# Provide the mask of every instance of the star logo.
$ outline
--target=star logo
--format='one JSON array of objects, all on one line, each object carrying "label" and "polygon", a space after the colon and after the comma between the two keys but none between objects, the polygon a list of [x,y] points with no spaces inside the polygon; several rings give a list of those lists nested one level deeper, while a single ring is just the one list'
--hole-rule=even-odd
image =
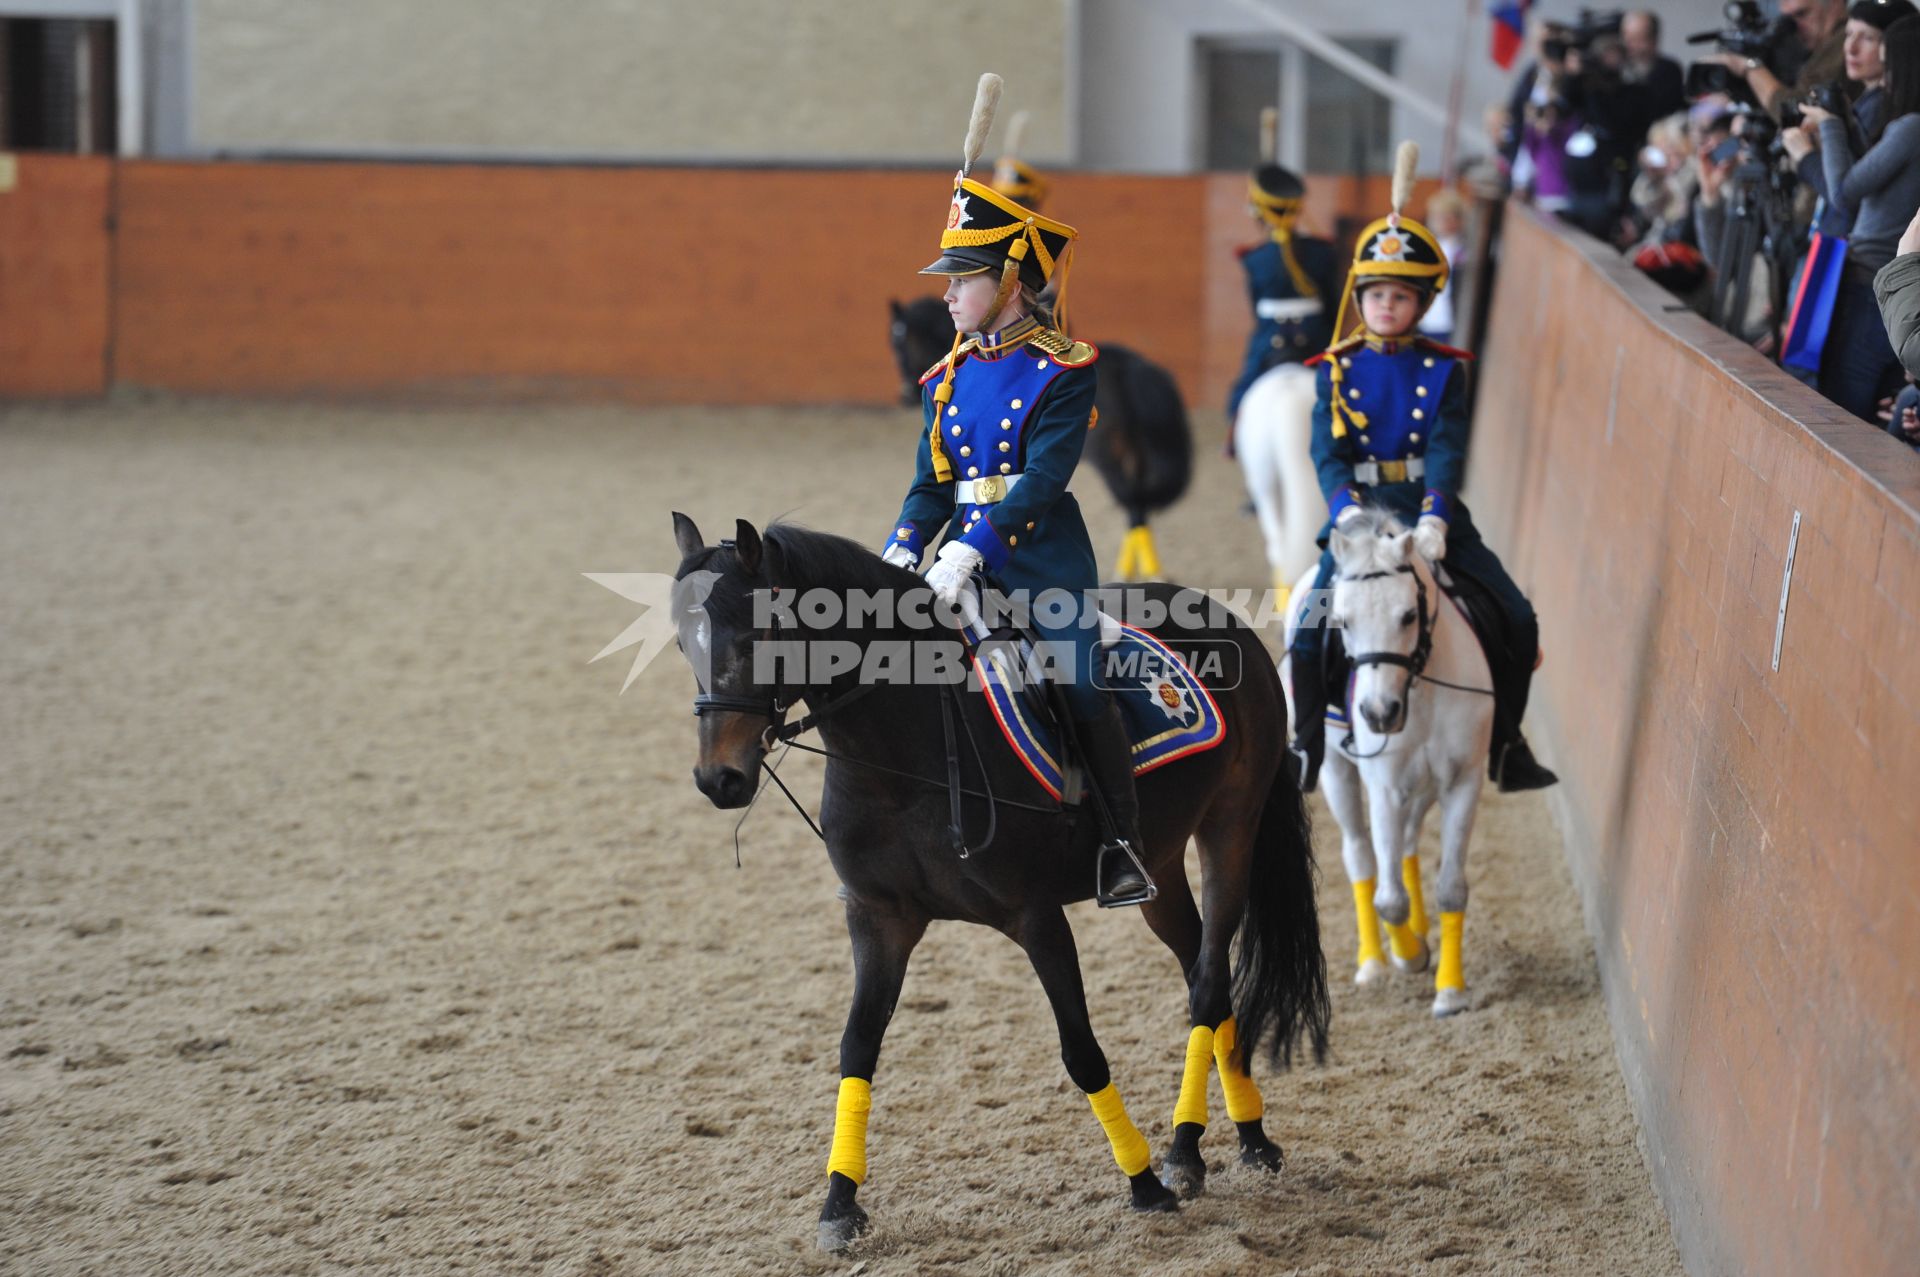
[{"label": "star logo", "polygon": [[1394,261],[1399,262],[1407,260],[1408,246],[1406,239],[1398,232],[1388,231],[1376,239],[1369,253],[1370,259],[1380,261]]},{"label": "star logo", "polygon": [[956,193],[951,205],[947,225],[947,229],[955,229],[972,220],[966,209],[967,196]]},{"label": "star logo", "polygon": [[1169,719],[1175,722],[1185,724],[1192,712],[1192,704],[1185,691],[1170,680],[1163,677],[1150,677],[1142,682],[1142,688]]}]

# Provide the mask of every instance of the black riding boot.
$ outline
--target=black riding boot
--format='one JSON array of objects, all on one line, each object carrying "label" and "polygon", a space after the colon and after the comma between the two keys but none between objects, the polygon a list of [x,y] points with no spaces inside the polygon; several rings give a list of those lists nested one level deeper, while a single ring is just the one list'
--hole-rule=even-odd
[{"label": "black riding boot", "polygon": [[1136,857],[1143,854],[1138,831],[1139,806],[1134,784],[1130,736],[1118,708],[1110,701],[1103,716],[1076,724],[1078,735],[1090,779],[1102,795],[1113,826],[1113,838],[1103,840],[1097,863],[1096,899],[1101,908],[1143,904],[1158,893]]},{"label": "black riding boot", "polygon": [[1538,762],[1521,732],[1521,725],[1529,697],[1533,663],[1538,644],[1529,642],[1518,649],[1526,654],[1524,659],[1504,660],[1495,681],[1496,705],[1492,747],[1489,762],[1489,776],[1505,794],[1546,788],[1557,783],[1557,775]]},{"label": "black riding boot", "polygon": [[1295,766],[1300,793],[1312,793],[1317,785],[1317,776],[1324,758],[1327,697],[1321,653],[1295,650],[1290,666],[1295,716],[1294,736],[1287,749]]}]

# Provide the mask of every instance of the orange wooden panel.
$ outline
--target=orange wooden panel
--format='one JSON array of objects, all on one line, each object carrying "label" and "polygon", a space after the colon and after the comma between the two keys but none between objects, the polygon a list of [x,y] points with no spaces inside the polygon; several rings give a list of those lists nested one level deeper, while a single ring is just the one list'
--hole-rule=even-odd
[{"label": "orange wooden panel", "polygon": [[[1920,1248],[1920,1184],[1908,1164],[1920,1131],[1920,863],[1912,778],[1920,773],[1920,666],[1913,659],[1912,593],[1885,584],[1920,579],[1920,466],[1883,432],[1838,418],[1830,405],[1692,316],[1666,313],[1670,300],[1605,250],[1523,210],[1512,209],[1483,373],[1467,497],[1490,541],[1532,588],[1548,655],[1535,695],[1562,779],[1574,871],[1588,902],[1618,1040],[1662,1194],[1691,1269],[1762,1274],[1907,1272]],[[1802,518],[1779,672],[1771,664],[1782,569],[1793,512]]]},{"label": "orange wooden panel", "polygon": [[[949,182],[947,173],[369,164],[234,164],[131,162],[122,167],[115,345],[117,375],[128,383],[188,391],[280,395],[610,397],[662,402],[761,403],[890,402],[898,387],[886,343],[886,301],[938,292],[937,282],[914,273],[934,255]],[[1192,404],[1216,404],[1235,373],[1249,322],[1230,250],[1251,236],[1236,178],[1061,175],[1051,211],[1082,230],[1069,299],[1077,334],[1131,345],[1171,369]],[[1313,181],[1329,222],[1343,197],[1384,200],[1382,184]]]},{"label": "orange wooden panel", "polygon": [[14,186],[0,193],[0,395],[38,397],[92,396],[102,394],[107,386],[110,252],[109,201],[113,175],[113,161],[95,157],[23,155],[14,158]]}]

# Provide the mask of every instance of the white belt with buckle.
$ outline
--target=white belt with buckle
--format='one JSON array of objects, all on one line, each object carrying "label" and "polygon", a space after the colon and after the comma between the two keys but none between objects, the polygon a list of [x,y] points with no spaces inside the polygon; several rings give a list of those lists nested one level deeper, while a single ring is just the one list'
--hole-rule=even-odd
[{"label": "white belt with buckle", "polygon": [[1323,305],[1318,299],[1259,299],[1255,305],[1255,312],[1259,318],[1277,321],[1303,320],[1323,313]]},{"label": "white belt with buckle", "polygon": [[961,480],[956,483],[956,503],[981,505],[996,503],[1004,498],[1023,475],[1017,473],[1002,475],[992,475],[973,480]]},{"label": "white belt with buckle", "polygon": [[1386,482],[1397,482],[1418,480],[1424,477],[1425,466],[1423,458],[1411,458],[1404,461],[1364,462],[1355,464],[1355,477],[1358,482],[1371,486]]}]

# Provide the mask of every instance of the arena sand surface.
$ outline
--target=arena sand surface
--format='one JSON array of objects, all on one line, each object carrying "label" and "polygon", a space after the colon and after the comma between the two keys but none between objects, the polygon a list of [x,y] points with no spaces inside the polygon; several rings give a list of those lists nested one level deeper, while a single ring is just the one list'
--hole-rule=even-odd
[{"label": "arena sand surface", "polygon": [[[1215,1085],[1210,1194],[1175,1216],[1136,1217],[1087,1105],[1065,1080],[1047,1007],[1021,953],[996,933],[940,923],[917,952],[878,1073],[865,1202],[877,1231],[848,1258],[813,1250],[851,966],[831,868],[798,817],[767,801],[747,828],[744,869],[733,867],[732,822],[692,788],[691,675],[671,650],[622,697],[626,658],[586,663],[638,610],[581,572],[671,570],[670,508],[686,509],[715,540],[740,516],[781,515],[872,540],[884,534],[908,475],[911,418],[898,413],[575,409],[402,411],[159,401],[2,410],[0,712],[0,1271],[39,1274],[331,1273],[1267,1274],[1678,1272],[1604,1022],[1597,973],[1544,798],[1487,796],[1473,852],[1467,959],[1475,1009],[1436,1024],[1424,977],[1363,991],[1349,984],[1355,927],[1331,821],[1317,804],[1324,928],[1336,1009],[1332,1062],[1261,1080],[1288,1166],[1274,1179],[1238,1167]],[[1166,1138],[1186,1033],[1177,969],[1136,916],[1073,909],[1096,1026],[1131,1108],[1159,1152]],[[1161,528],[1168,571],[1191,584],[1259,585],[1265,570],[1209,415],[1194,492]],[[1091,483],[1080,485],[1105,553],[1118,545],[1115,512]]]}]

